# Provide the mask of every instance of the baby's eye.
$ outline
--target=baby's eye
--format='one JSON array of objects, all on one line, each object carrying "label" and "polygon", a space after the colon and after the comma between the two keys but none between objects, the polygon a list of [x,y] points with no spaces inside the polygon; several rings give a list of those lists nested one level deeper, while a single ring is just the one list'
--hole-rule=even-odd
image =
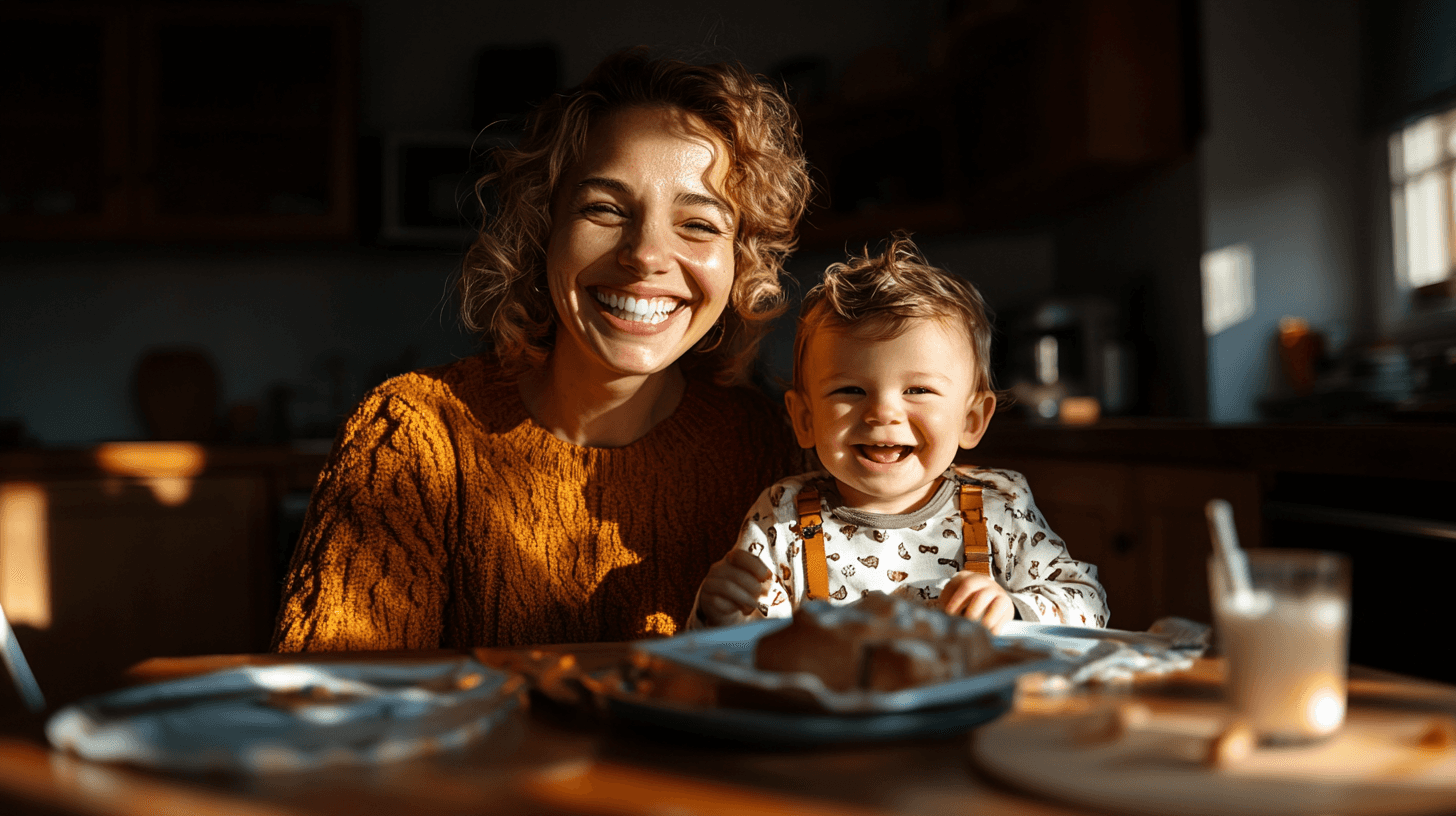
[{"label": "baby's eye", "polygon": [[864,389],[858,386],[843,386],[831,392],[831,394],[858,395],[862,395],[865,393]]},{"label": "baby's eye", "polygon": [[904,393],[909,395],[928,394],[933,393],[929,388],[917,386],[913,386],[905,389]]}]

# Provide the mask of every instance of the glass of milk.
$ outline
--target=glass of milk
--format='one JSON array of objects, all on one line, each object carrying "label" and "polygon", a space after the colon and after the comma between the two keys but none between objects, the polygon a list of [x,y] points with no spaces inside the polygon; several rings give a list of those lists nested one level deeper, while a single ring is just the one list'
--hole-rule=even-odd
[{"label": "glass of milk", "polygon": [[1293,744],[1317,740],[1331,735],[1342,725],[1345,716],[1350,574],[1349,559],[1340,554],[1312,550],[1256,549],[1247,551],[1251,587],[1242,593],[1234,589],[1221,559],[1210,558],[1209,571],[1217,636],[1227,667],[1226,693],[1232,706],[1265,744]]}]

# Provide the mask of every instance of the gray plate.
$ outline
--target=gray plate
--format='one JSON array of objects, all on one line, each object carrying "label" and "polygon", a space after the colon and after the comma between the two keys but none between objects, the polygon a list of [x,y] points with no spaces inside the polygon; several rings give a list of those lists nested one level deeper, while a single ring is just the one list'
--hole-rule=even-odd
[{"label": "gray plate", "polygon": [[974,700],[997,694],[1014,687],[1018,676],[1033,672],[1059,672],[1069,666],[1067,656],[1055,654],[1049,642],[1017,638],[993,638],[998,646],[1019,646],[1044,655],[954,680],[890,692],[868,691],[839,692],[825,687],[818,677],[807,673],[768,672],[756,669],[751,662],[758,639],[789,624],[789,619],[765,619],[736,626],[695,631],[670,638],[633,643],[633,648],[649,655],[682,664],[720,679],[774,692],[790,691],[811,696],[822,709],[840,715],[905,714],[927,709],[954,709]]},{"label": "gray plate", "polygon": [[611,715],[627,722],[671,730],[683,734],[762,746],[803,747],[957,735],[996,718],[1011,708],[1014,689],[1010,686],[956,706],[892,713],[849,715],[800,714],[724,708],[694,708],[634,695],[619,688],[605,689],[602,694]]}]

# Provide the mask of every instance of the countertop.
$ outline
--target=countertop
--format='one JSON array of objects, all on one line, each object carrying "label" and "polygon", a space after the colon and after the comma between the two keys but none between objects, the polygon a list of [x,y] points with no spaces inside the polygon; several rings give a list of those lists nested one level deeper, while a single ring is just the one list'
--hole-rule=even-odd
[{"label": "countertop", "polygon": [[1258,471],[1443,480],[1456,480],[1456,425],[1437,424],[1271,423],[1227,424],[1177,420],[1111,419],[1084,426],[1033,423],[1004,415],[994,419],[978,448],[962,457],[969,462],[983,457],[1005,462],[1021,458],[1077,459],[1238,468]]}]

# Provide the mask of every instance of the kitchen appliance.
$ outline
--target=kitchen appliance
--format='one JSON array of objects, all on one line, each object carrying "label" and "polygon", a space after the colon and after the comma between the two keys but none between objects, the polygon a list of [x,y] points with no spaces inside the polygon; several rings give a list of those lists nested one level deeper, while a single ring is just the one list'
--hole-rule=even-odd
[{"label": "kitchen appliance", "polygon": [[[1034,419],[1052,421],[1061,418],[1063,402],[1070,397],[1095,398],[1102,414],[1119,414],[1129,409],[1132,401],[1132,356],[1129,346],[1120,339],[1120,318],[1117,308],[1108,300],[1092,298],[1052,298],[1009,320],[1003,379],[1017,403]],[[1085,400],[1078,400],[1079,407],[1086,405]]]}]

